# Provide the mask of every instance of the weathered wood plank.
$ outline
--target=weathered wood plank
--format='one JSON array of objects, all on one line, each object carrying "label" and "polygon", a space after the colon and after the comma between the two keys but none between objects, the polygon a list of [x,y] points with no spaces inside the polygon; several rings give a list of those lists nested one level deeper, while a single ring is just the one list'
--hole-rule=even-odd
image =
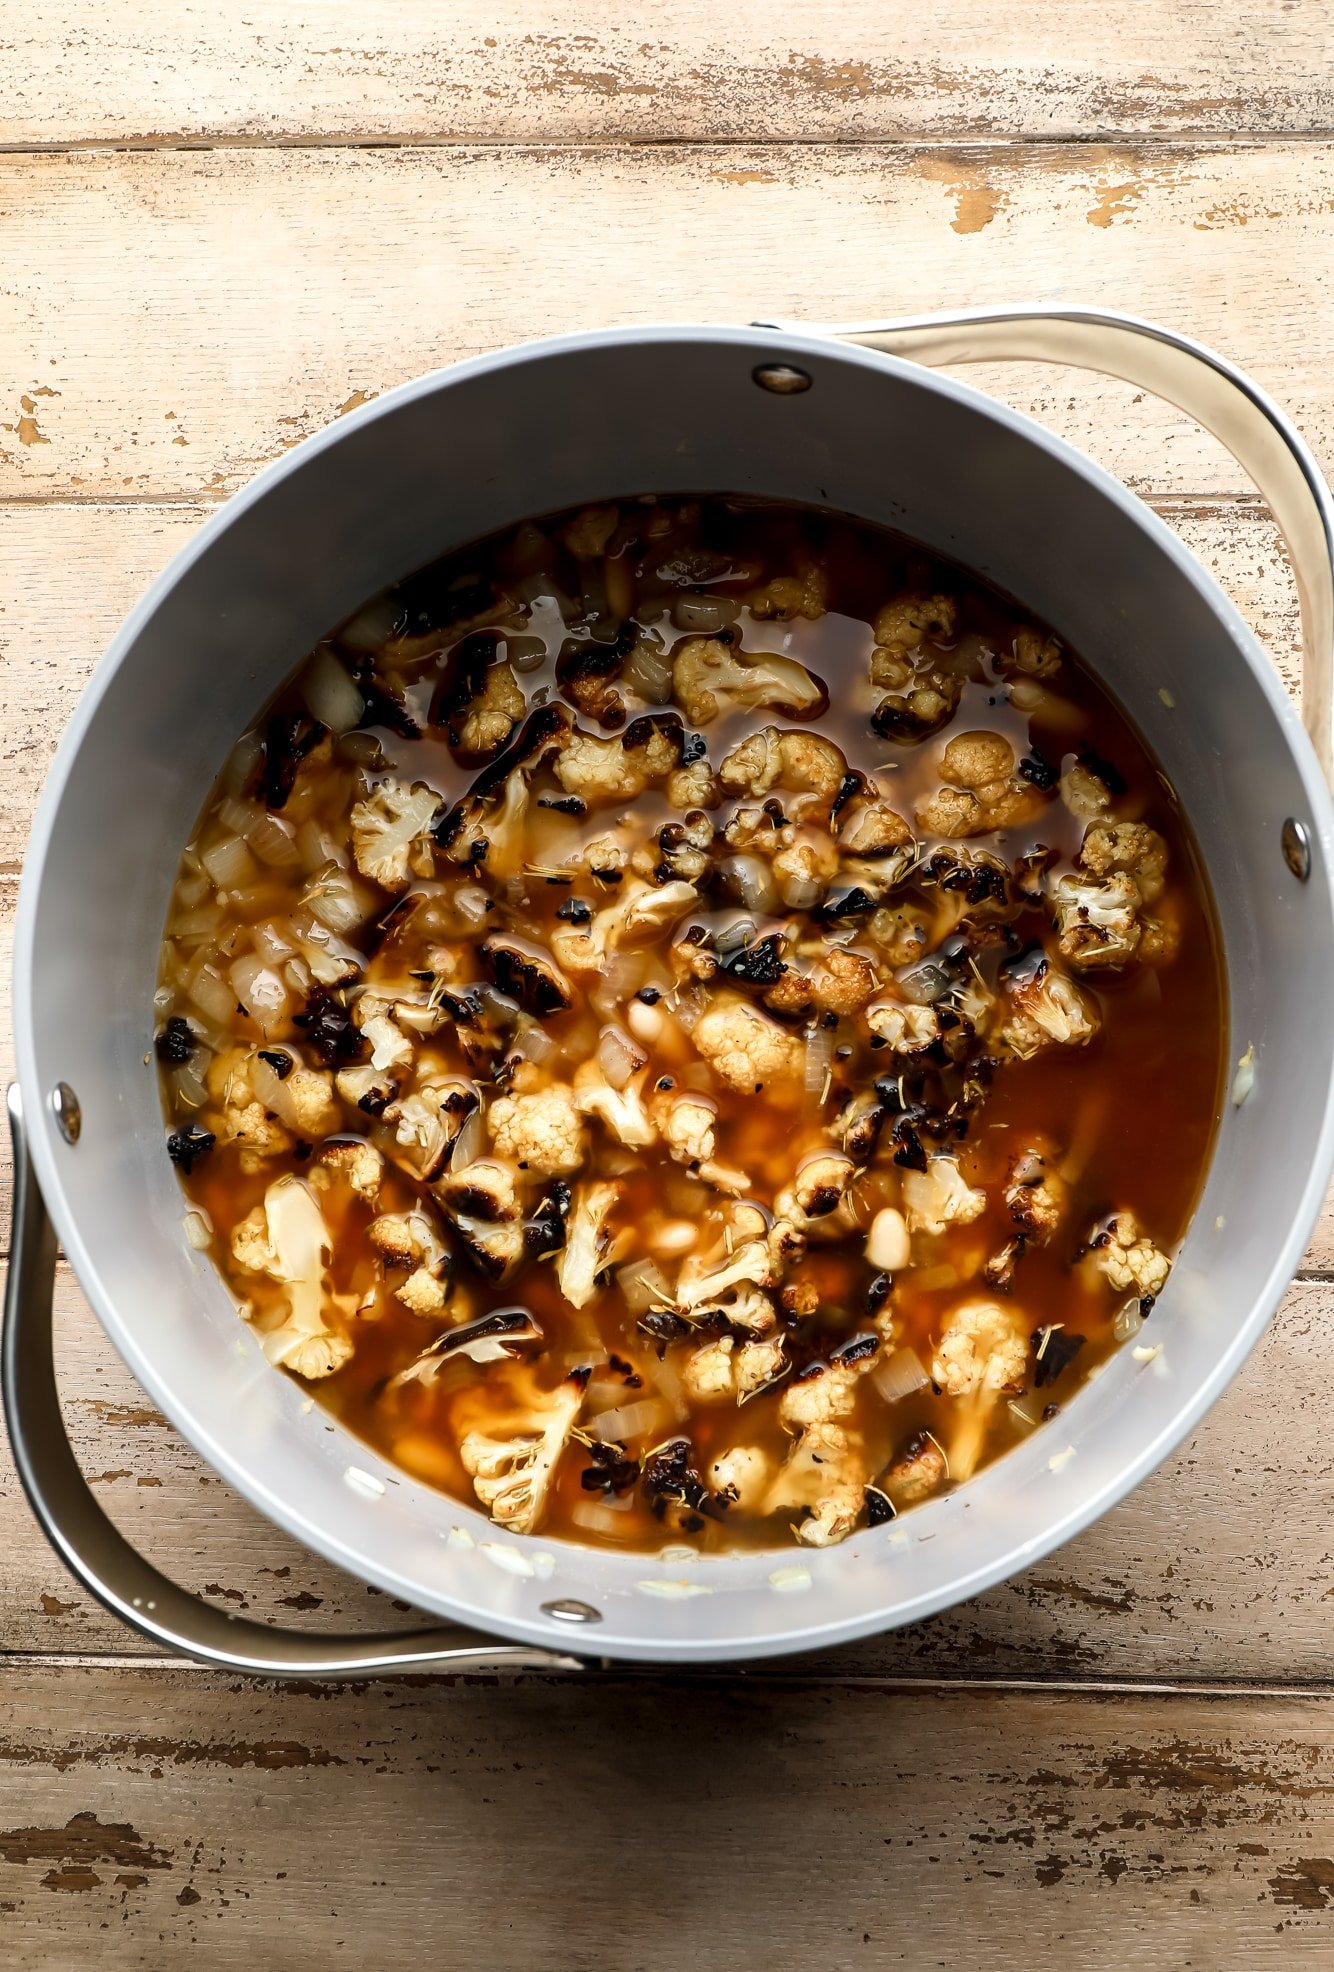
[{"label": "weathered wood plank", "polygon": [[[816,146],[117,152],[0,157],[0,251],[7,307],[0,335],[0,496],[153,498],[225,492],[340,409],[452,358],[548,331],[626,320],[792,316],[832,320],[1014,298],[1101,300],[1186,325],[1246,363],[1292,407],[1319,451],[1334,453],[1334,318],[1327,305],[1334,250],[1334,144],[1277,141],[1243,146],[1017,145],[932,149]],[[1019,371],[978,374],[1149,492],[1200,495],[1245,491],[1232,461],[1181,419],[1110,382]]]},{"label": "weathered wood plank", "polygon": [[[916,1629],[852,1645],[819,1661],[835,1675],[925,1675],[960,1678],[1320,1681],[1328,1676],[1329,1605],[1334,1593],[1334,1455],[1328,1439],[1328,1331],[1334,1312],[1334,1284],[1307,1282],[1294,1287],[1251,1363],[1187,1445],[1134,1495],[1070,1545],[1009,1583]],[[101,1504],[156,1563],[190,1588],[260,1620],[334,1630],[409,1626],[419,1618],[301,1549],[240,1501],[165,1424],[115,1357],[66,1268],[58,1293],[58,1356],[71,1436]],[[30,1518],[6,1455],[0,1463],[0,1651],[121,1651],[138,1646],[65,1575]]]},{"label": "weathered wood plank", "polygon": [[615,1963],[648,1972],[705,1964],[764,1964],[994,1966],[997,1972],[1059,1972],[1090,1962],[1127,1968],[1328,1965],[1334,1880],[1334,1718],[1327,1698],[1142,1694],[1119,1697],[696,1678],[376,1684],[345,1690],[273,1690],[186,1672],[62,1668],[56,1709],[48,1671],[8,1671],[0,1685],[0,1760],[5,1766],[0,1885],[8,1966],[174,1964],[190,1950],[212,1967],[253,1966],[257,1952],[299,1972],[344,1957],[392,1972],[430,1961],[530,1972]]},{"label": "weathered wood plank", "polygon": [[350,138],[521,141],[750,139],[758,131],[783,140],[1131,132],[1305,131],[1334,123],[1326,72],[1328,14],[1321,4],[1297,10],[1266,0],[1232,13],[1179,0],[1122,0],[1111,17],[1103,0],[1058,0],[1036,19],[1025,7],[963,0],[930,16],[900,0],[740,0],[723,15],[707,0],[679,0],[667,16],[649,0],[627,0],[615,9],[543,5],[540,0],[454,0],[446,12],[417,0],[368,11],[351,0],[329,0],[305,19],[280,0],[198,9],[176,0],[148,8],[70,0],[58,10],[30,10],[10,26],[0,50],[6,74],[0,141],[13,144],[211,140],[307,141]]}]

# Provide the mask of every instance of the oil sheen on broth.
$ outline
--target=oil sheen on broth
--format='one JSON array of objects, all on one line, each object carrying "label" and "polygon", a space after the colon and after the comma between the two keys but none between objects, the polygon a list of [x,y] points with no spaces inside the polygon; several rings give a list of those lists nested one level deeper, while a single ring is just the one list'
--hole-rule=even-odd
[{"label": "oil sheen on broth", "polygon": [[1152,1310],[1202,1183],[1218,1109],[1223,1018],[1213,917],[1188,829],[1143,743],[1075,655],[999,593],[887,532],[825,512],[723,497],[643,498],[528,523],[415,574],[332,634],[241,740],[185,852],[166,930],[156,1019],[171,1151],[189,1196],[186,1235],[211,1252],[266,1354],[391,1460],[515,1530],[635,1547],[830,1544],[947,1489],[1054,1417],[1121,1342],[1153,1343]]}]

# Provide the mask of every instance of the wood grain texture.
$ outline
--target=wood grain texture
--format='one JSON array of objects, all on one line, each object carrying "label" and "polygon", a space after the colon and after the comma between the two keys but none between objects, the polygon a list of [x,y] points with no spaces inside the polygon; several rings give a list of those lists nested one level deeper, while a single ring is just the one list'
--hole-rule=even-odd
[{"label": "wood grain texture", "polygon": [[0,42],[5,81],[0,143],[55,145],[92,142],[432,140],[514,141],[812,139],[1262,131],[1329,129],[1334,113],[1327,75],[1328,9],[1261,0],[1232,9],[1179,0],[1057,0],[1040,10],[968,0],[929,12],[900,0],[737,0],[723,11],[708,0],[679,0],[668,12],[646,0],[624,0],[614,10],[533,0],[398,0],[390,7],[329,0],[303,14],[281,0],[230,0],[206,10],[175,0],[144,8],[122,0],[67,0],[59,9],[20,9]]},{"label": "wood grain texture", "polygon": [[63,1706],[52,1713],[50,1671],[15,1669],[7,1675],[0,1875],[6,1965],[15,1968],[200,1964],[316,1972],[334,1962],[407,1972],[426,1962],[532,1972],[615,1965],[650,1972],[700,1965],[995,1967],[995,1972],[1060,1972],[1091,1963],[1127,1969],[1328,1966],[1334,1896],[1334,1722],[1328,1704],[1260,1693],[1223,1702],[1208,1694],[1041,1694],[791,1679],[408,1681],[335,1690],[234,1686],[193,1673],[92,1666],[62,1670]]},{"label": "wood grain texture", "polygon": [[[223,494],[344,408],[451,359],[558,329],[666,319],[859,318],[1015,298],[1103,302],[1186,326],[1243,362],[1292,409],[1319,453],[1334,458],[1334,145],[1301,139],[1258,144],[1100,145],[502,148],[166,151],[0,157],[0,390],[0,497],[154,499]],[[1171,412],[1112,382],[1020,368],[976,377],[1051,424],[1141,490],[1190,497],[1250,491],[1223,449]]]}]

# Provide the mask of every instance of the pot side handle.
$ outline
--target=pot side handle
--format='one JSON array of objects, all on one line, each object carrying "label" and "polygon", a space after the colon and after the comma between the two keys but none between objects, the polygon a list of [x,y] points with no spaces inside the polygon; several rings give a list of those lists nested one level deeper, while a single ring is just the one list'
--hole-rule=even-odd
[{"label": "pot side handle", "polygon": [[18,1474],[37,1519],[67,1568],[105,1607],[148,1638],[172,1650],[232,1671],[280,1677],[364,1676],[412,1670],[585,1669],[588,1664],[572,1655],[501,1641],[461,1627],[441,1626],[395,1635],[323,1635],[276,1628],[228,1614],[178,1586],[152,1566],[129,1544],[98,1505],[74,1458],[60,1410],[53,1359],[52,1310],[57,1243],[28,1155],[19,1089],[13,1085],[7,1097],[15,1159],[10,1258],[5,1293],[0,1369],[5,1417]]},{"label": "pot side handle", "polygon": [[1085,306],[1038,308],[1019,305],[963,310],[878,323],[823,325],[791,321],[756,323],[756,327],[828,335],[935,367],[961,363],[1010,360],[1047,362],[1106,374],[1150,392],[1185,412],[1221,441],[1247,473],[1269,507],[1287,546],[1299,597],[1303,643],[1302,716],[1327,781],[1334,783],[1334,505],[1313,455],[1288,415],[1245,372],[1200,342],[1135,317]]}]

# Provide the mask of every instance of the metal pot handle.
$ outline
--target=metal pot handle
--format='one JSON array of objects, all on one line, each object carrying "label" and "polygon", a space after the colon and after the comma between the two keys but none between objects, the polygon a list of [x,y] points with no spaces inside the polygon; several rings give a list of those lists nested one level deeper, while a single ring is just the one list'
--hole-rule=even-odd
[{"label": "metal pot handle", "polygon": [[1327,780],[1334,777],[1334,502],[1309,448],[1288,416],[1246,373],[1198,341],[1135,317],[1084,306],[1038,308],[1019,305],[955,311],[877,323],[822,325],[793,321],[757,323],[756,327],[829,335],[936,367],[956,363],[1011,360],[1048,362],[1104,373],[1153,393],[1185,412],[1220,440],[1246,471],[1270,509],[1287,546],[1299,598],[1303,639],[1302,702],[1304,722]]},{"label": "metal pot handle", "polygon": [[76,1463],[60,1410],[53,1360],[52,1307],[57,1245],[28,1153],[19,1088],[7,1091],[14,1158],[14,1186],[10,1260],[6,1285],[0,1372],[5,1415],[17,1470],[34,1513],[64,1564],[105,1607],[152,1641],[234,1672],[305,1678],[429,1669],[470,1672],[503,1668],[586,1669],[579,1657],[499,1641],[461,1627],[442,1626],[396,1635],[317,1635],[275,1628],[219,1610],[178,1586],[140,1556],[101,1510]]}]

